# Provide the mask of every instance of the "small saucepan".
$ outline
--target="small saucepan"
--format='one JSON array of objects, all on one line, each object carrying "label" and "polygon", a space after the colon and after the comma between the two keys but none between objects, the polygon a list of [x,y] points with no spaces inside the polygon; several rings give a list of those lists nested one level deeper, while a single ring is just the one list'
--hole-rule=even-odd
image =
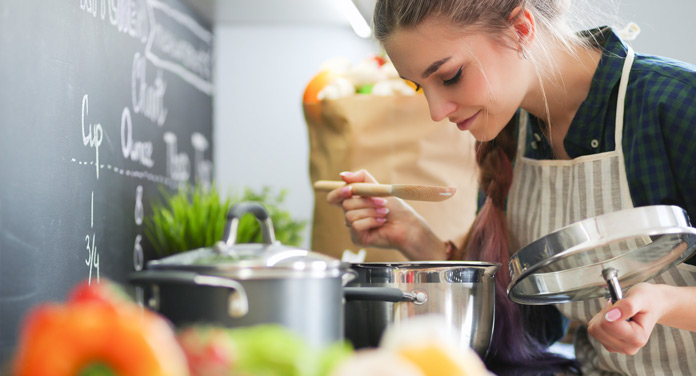
[{"label": "small saucepan", "polygon": [[[483,358],[486,354],[490,345],[493,330],[495,306],[495,283],[494,276],[502,264],[470,261],[361,263],[351,265],[357,277],[347,285],[345,316],[346,336],[356,348],[369,347],[376,347],[385,329],[390,326],[420,315],[438,315],[443,317],[447,326],[455,333],[461,345],[471,347]],[[390,299],[377,295],[369,300],[361,290],[366,288],[383,289],[392,289],[409,293],[410,300]],[[356,296],[351,296],[352,288],[355,292]]]}]

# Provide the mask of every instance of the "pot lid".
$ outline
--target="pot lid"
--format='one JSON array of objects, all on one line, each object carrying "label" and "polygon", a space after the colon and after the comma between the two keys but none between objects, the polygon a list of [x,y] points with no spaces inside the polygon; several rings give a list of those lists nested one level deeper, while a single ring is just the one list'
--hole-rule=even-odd
[{"label": "pot lid", "polygon": [[603,297],[609,297],[616,300],[621,298],[621,287],[626,288],[654,277],[687,259],[696,251],[696,228],[691,227],[687,213],[679,207],[659,205],[627,209],[587,219],[562,228],[527,245],[512,256],[509,264],[512,280],[508,289],[508,295],[514,302],[526,304],[542,304],[561,303]]},{"label": "pot lid", "polygon": [[[152,269],[171,269],[193,271],[218,274],[223,273],[227,276],[241,279],[258,278],[297,277],[340,277],[350,265],[335,258],[315,252],[283,245],[275,239],[271,219],[264,207],[257,203],[245,202],[236,205],[229,210],[227,217],[227,222],[223,239],[214,246],[189,251],[148,262],[148,267]],[[243,215],[248,213],[253,214],[260,223],[263,237],[263,243],[252,243],[236,244],[236,238],[239,221]]]}]

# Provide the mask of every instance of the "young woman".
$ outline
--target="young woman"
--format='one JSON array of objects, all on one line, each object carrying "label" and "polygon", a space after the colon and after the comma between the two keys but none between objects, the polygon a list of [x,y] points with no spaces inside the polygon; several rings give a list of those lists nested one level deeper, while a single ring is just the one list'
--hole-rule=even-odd
[{"label": "young woman", "polygon": [[[637,206],[660,204],[680,205],[696,220],[696,109],[696,68],[673,60],[634,53],[610,27],[575,33],[565,19],[570,0],[378,0],[375,10],[375,33],[402,77],[417,84],[425,94],[434,121],[448,119],[461,130],[471,132],[476,139],[481,189],[486,197],[467,239],[457,244],[437,238],[425,222],[402,200],[353,197],[349,187],[329,192],[328,202],[342,206],[355,244],[399,249],[412,260],[469,259],[508,262],[510,252],[560,227],[596,215]],[[557,305],[565,316],[583,324],[575,336],[576,357],[584,373],[663,374],[688,374],[696,372],[696,326],[696,286],[696,266],[681,265],[647,283],[637,284],[614,306],[598,300]],[[497,303],[505,317],[497,317],[492,350],[504,361],[521,361],[536,357],[535,352],[514,354],[518,347],[529,343],[527,334],[520,332],[519,309],[503,295],[510,275],[498,273]],[[344,182],[376,182],[366,171],[342,173]],[[534,332],[539,320],[529,322],[528,330]]]}]

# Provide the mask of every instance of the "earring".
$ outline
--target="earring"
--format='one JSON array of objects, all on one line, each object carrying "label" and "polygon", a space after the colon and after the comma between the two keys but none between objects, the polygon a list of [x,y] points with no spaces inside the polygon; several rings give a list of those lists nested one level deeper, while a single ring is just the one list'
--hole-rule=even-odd
[{"label": "earring", "polygon": [[521,54],[524,59],[528,59],[529,58],[526,52],[526,49],[523,45],[521,48]]}]

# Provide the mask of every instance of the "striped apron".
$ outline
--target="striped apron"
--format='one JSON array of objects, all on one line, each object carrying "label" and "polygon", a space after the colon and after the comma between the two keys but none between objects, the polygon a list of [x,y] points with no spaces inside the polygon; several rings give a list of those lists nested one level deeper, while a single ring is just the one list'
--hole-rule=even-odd
[{"label": "striped apron", "polygon": [[[629,46],[623,69],[618,93],[615,139],[616,147],[614,151],[584,156],[571,160],[536,160],[524,157],[527,123],[528,116],[524,113],[521,118],[518,147],[514,175],[507,208],[508,221],[511,234],[511,249],[515,250],[559,228],[590,217],[633,207],[627,180],[622,147],[622,139],[624,104],[628,79],[634,56],[633,50]],[[556,305],[568,319],[579,321],[581,325],[575,335],[575,353],[585,375],[681,375],[696,374],[696,333],[672,328],[657,324],[647,344],[635,356],[610,353],[596,340],[588,335],[586,327],[591,318],[601,310],[604,299],[594,299]],[[650,280],[651,283],[696,286],[696,267],[684,263]]]}]

